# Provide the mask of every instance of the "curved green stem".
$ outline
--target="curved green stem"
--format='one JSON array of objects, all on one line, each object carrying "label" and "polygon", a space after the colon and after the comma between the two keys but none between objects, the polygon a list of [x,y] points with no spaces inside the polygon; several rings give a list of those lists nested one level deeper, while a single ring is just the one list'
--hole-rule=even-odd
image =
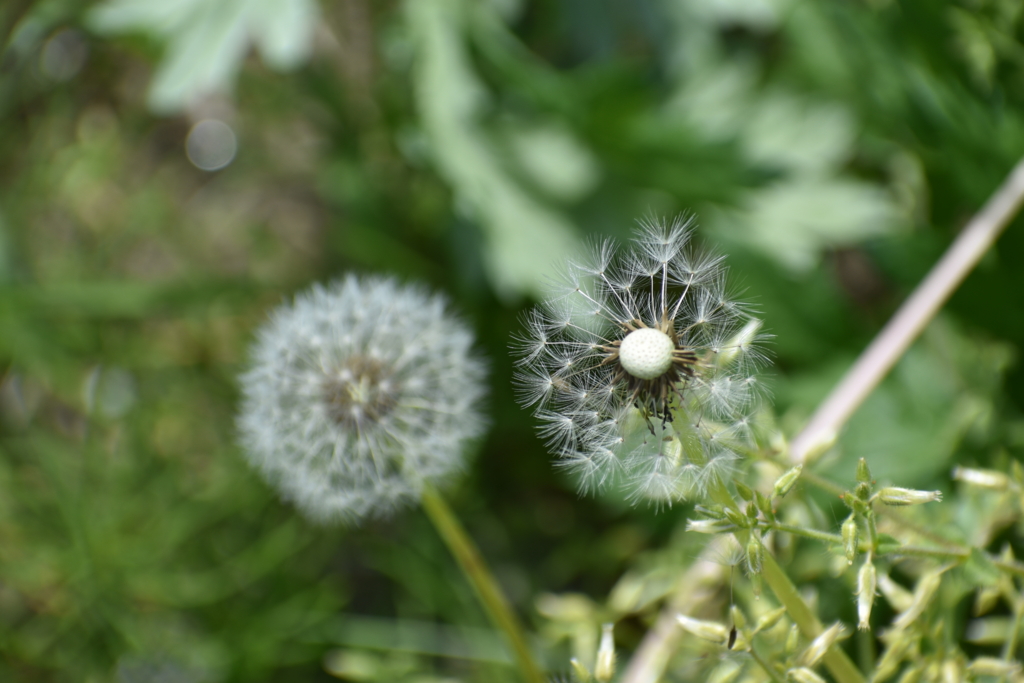
[{"label": "curved green stem", "polygon": [[835,545],[842,545],[843,540],[841,535],[797,526],[779,522],[774,522],[770,523],[762,523],[762,528],[774,531],[787,533],[804,537]]},{"label": "curved green stem", "polygon": [[544,683],[545,679],[530,650],[522,629],[507,600],[476,547],[445,501],[431,485],[424,484],[421,500],[425,511],[456,560],[495,627],[503,633],[517,661],[523,677],[527,683]]}]

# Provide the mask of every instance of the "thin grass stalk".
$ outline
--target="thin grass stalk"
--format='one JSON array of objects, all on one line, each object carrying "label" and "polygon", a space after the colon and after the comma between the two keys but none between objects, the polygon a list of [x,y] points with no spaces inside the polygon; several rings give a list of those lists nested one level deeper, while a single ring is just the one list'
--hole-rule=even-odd
[{"label": "thin grass stalk", "polygon": [[425,484],[422,493],[422,506],[459,565],[493,624],[504,635],[517,663],[523,678],[528,683],[545,683],[545,679],[530,649],[519,621],[513,612],[509,603],[475,545],[440,494],[430,484]]}]

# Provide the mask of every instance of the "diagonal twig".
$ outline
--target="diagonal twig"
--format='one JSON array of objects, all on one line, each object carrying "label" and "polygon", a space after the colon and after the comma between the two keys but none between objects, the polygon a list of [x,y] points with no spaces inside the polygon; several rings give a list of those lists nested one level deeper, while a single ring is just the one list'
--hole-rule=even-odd
[{"label": "diagonal twig", "polygon": [[827,398],[820,405],[806,426],[790,445],[790,456],[795,463],[801,463],[833,442],[848,419],[894,365],[993,243],[1024,202],[1024,160],[1016,165],[1002,185],[968,224],[939,261],[871,343]]}]

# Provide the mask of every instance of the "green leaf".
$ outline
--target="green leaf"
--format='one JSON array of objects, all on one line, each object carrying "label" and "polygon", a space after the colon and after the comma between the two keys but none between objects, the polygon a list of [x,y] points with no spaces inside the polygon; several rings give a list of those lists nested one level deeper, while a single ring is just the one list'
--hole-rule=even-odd
[{"label": "green leaf", "polygon": [[291,69],[306,61],[311,53],[312,35],[318,13],[314,0],[222,0],[215,2],[200,0],[168,0],[164,3],[145,0],[110,0],[88,13],[87,22],[95,31],[104,34],[135,32],[148,33],[166,42],[167,50],[155,73],[149,96],[150,109],[167,114],[180,111],[200,96],[229,91],[251,44],[258,47],[267,65],[276,70]]},{"label": "green leaf", "polygon": [[736,240],[744,240],[791,270],[804,272],[814,266],[823,250],[856,243],[892,230],[896,225],[898,216],[894,202],[885,190],[874,184],[850,179],[796,176],[751,192],[738,210],[720,210],[709,218],[712,227]]},{"label": "green leaf", "polygon": [[465,19],[463,3],[458,0],[424,0],[408,4],[408,27],[419,54],[415,73],[417,104],[435,165],[454,190],[458,207],[484,229],[486,239],[484,259],[496,292],[507,300],[526,293],[542,295],[553,266],[562,262],[576,250],[577,242],[572,224],[560,213],[545,205],[516,182],[502,162],[494,143],[480,123],[488,95],[474,72],[458,29]]}]

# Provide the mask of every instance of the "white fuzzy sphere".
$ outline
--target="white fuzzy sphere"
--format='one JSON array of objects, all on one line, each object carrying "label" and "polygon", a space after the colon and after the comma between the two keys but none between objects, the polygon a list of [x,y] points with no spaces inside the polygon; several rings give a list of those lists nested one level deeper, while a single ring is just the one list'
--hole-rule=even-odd
[{"label": "white fuzzy sphere", "polygon": [[672,364],[672,356],[675,346],[670,337],[659,330],[651,328],[642,328],[631,332],[624,337],[619,348],[619,360],[623,368],[630,374],[638,378],[648,380],[657,378],[664,374]]},{"label": "white fuzzy sphere", "polygon": [[748,306],[729,295],[723,259],[692,248],[690,241],[693,220],[685,217],[669,222],[646,221],[628,246],[621,248],[609,241],[597,244],[590,254],[568,262],[550,297],[527,315],[525,333],[516,340],[518,370],[515,379],[521,403],[532,407],[541,424],[538,431],[558,458],[558,465],[576,474],[582,490],[621,488],[631,500],[659,505],[704,496],[711,482],[729,477],[740,457],[760,447],[759,406],[765,393],[756,373],[767,360],[760,348],[764,338]]},{"label": "white fuzzy sphere", "polygon": [[294,304],[280,306],[258,333],[250,368],[241,378],[243,398],[237,425],[248,461],[310,518],[318,521],[351,520],[385,514],[399,505],[417,500],[425,481],[438,482],[461,468],[466,441],[482,434],[484,423],[478,407],[484,393],[484,365],[472,352],[473,336],[464,324],[447,312],[445,299],[389,279],[349,277],[325,287],[317,285],[296,297]]}]

